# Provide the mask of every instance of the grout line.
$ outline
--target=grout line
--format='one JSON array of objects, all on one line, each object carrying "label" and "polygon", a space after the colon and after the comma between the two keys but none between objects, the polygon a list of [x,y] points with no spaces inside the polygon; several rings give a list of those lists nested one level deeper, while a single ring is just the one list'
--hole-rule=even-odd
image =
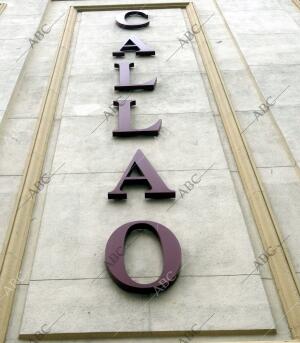
[{"label": "grout line", "polygon": [[[101,277],[97,276],[98,277],[92,277],[70,278],[56,278],[50,279],[52,278],[38,279],[30,279],[28,283],[23,284],[26,285],[30,284],[30,282],[38,282],[59,281],[75,281],[96,280],[108,280],[112,278],[109,276],[105,276]],[[220,277],[241,277],[248,276],[250,275],[246,273],[244,274],[217,274],[213,275],[207,274],[196,274],[190,275],[192,274],[185,275],[181,273],[179,278],[209,278]],[[132,278],[139,279],[158,278],[161,276],[159,275],[153,275],[141,276],[129,275],[131,279]],[[263,276],[259,273],[252,273],[251,276],[259,277],[259,278]],[[265,276],[264,278],[270,278],[266,276]],[[20,285],[24,285],[22,284],[17,284]]]}]

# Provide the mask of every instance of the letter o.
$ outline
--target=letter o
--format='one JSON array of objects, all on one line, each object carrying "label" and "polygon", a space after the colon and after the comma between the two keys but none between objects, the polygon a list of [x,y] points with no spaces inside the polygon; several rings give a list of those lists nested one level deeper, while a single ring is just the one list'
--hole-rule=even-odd
[{"label": "letter o", "polygon": [[[155,287],[161,286],[161,280],[167,277],[170,281],[165,290],[171,286],[176,280],[179,274],[181,266],[181,247],[175,235],[166,227],[158,223],[150,221],[134,221],[125,224],[116,229],[110,237],[107,243],[105,251],[105,261],[121,246],[123,249],[123,254],[114,264],[110,265],[106,264],[106,267],[113,280],[117,283],[118,286],[127,291],[131,292],[148,294],[146,293],[155,293]],[[154,282],[147,284],[140,284],[131,279],[128,275],[125,266],[124,248],[126,239],[131,232],[139,229],[148,230],[154,233],[158,238],[161,245],[163,256],[163,271],[159,278]]]},{"label": "letter o", "polygon": [[142,17],[148,19],[148,14],[144,12],[136,10],[131,10],[133,11],[128,11],[116,17],[116,22],[119,27],[126,29],[137,29],[141,28],[146,27],[149,25],[150,21],[148,20],[141,22],[143,23],[135,24],[129,24],[126,19],[131,16],[137,15]]}]

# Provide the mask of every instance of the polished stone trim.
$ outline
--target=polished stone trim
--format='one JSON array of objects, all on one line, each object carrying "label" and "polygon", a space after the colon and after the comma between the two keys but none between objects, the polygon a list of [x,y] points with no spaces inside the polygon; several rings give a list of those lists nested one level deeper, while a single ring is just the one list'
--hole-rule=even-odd
[{"label": "polished stone trim", "polygon": [[295,5],[300,9],[300,0],[292,0]]},{"label": "polished stone trim", "polygon": [[2,14],[5,9],[7,5],[6,3],[0,3],[0,16]]}]

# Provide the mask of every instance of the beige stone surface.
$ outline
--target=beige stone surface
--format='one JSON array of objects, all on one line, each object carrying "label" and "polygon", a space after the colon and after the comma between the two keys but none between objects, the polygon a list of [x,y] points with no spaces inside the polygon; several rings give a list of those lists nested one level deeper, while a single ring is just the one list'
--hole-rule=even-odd
[{"label": "beige stone surface", "polygon": [[14,206],[15,199],[18,189],[20,181],[20,177],[16,176],[0,176],[0,204],[1,202],[0,211],[0,250],[2,250],[4,241],[6,234],[9,221],[10,214]]},{"label": "beige stone surface", "polygon": [[[130,190],[125,204],[107,200],[107,192],[112,189],[120,177],[120,173],[108,174],[56,175],[49,187],[39,243],[32,278],[41,280],[52,278],[56,279],[95,278],[104,270],[104,251],[106,242],[112,232],[123,223],[139,219],[157,221],[170,228],[182,245],[184,269],[182,275],[237,275],[250,273],[254,266],[254,257],[229,174],[227,171],[209,171],[196,188],[182,198],[178,195],[177,201],[154,201],[144,200],[143,188],[138,191]],[[130,249],[138,249],[136,253],[128,256],[131,265],[137,276],[147,276],[158,275],[159,269],[153,269],[160,262],[158,246],[149,246],[142,235]],[[201,174],[204,170],[198,171],[161,172],[162,179],[167,180],[169,186],[177,190],[196,173]],[[139,261],[144,254],[143,263]]]},{"label": "beige stone surface", "polygon": [[298,166],[300,166],[300,152],[299,141],[300,119],[300,107],[277,107],[272,110],[275,119],[284,137],[293,156],[297,162]]},{"label": "beige stone surface", "polygon": [[32,139],[32,135],[35,128],[36,120],[32,119],[8,119],[2,126],[2,133],[0,139],[0,153],[1,157],[0,162],[0,175],[22,175],[25,167],[25,162],[28,154]]},{"label": "beige stone surface", "polygon": [[291,33],[295,33],[299,32],[299,28],[297,25],[288,14],[281,10],[270,10],[259,11],[259,16],[257,11],[232,11],[224,12],[227,20],[231,28],[235,34],[241,33],[254,34],[274,34]]},{"label": "beige stone surface", "polygon": [[[294,161],[288,153],[283,140],[281,133],[275,125],[269,112],[266,113],[261,116],[253,111],[248,111],[244,112],[236,112],[242,128],[244,137],[246,137],[253,156],[255,159],[257,167],[271,167],[294,166]],[[257,112],[263,113],[258,108]]]},{"label": "beige stone surface", "polygon": [[[193,50],[192,44],[186,44],[181,46],[180,42],[176,39],[161,41],[144,40],[143,42],[156,51],[155,52],[156,56],[148,57],[137,57],[132,53],[125,53],[126,60],[134,62],[136,66],[132,70],[132,74],[149,72],[153,73],[190,72],[198,72],[199,68]],[[90,43],[85,41],[80,44],[77,41],[77,47],[74,53],[71,75],[86,74],[90,74],[94,73],[101,74],[110,72],[111,77],[115,78],[115,74],[119,75],[115,69],[114,71],[113,64],[119,60],[112,56],[112,51],[117,51],[122,47],[126,40],[124,42],[120,41],[118,43],[104,44],[99,45],[97,42]],[[181,36],[187,31],[183,29]],[[160,55],[159,59],[155,58]]]},{"label": "beige stone surface", "polygon": [[299,33],[286,34],[248,34],[244,35],[238,34],[237,37],[240,47],[249,65],[283,65],[300,64],[300,50]]},{"label": "beige stone surface", "polygon": [[36,117],[39,112],[45,93],[48,80],[48,77],[45,77],[33,75],[24,76],[24,77],[20,86],[16,88],[16,99],[9,108],[8,115],[9,118],[21,117],[22,118],[26,117],[27,118]]},{"label": "beige stone surface", "polygon": [[[253,278],[242,288],[240,284],[242,277],[205,277],[197,279],[189,277],[181,277],[167,293],[156,296],[143,296],[119,291],[110,279],[102,279],[93,284],[90,280],[64,280],[37,282],[31,282],[22,326],[20,334],[29,334],[36,331],[45,322],[54,322],[58,317],[63,316],[52,329],[52,333],[92,332],[96,333],[123,332],[132,332],[136,333],[146,331],[160,332],[167,331],[188,331],[196,323],[201,331],[234,330],[269,330],[274,327],[272,317],[264,315],[269,311],[269,306],[265,300],[265,295],[259,278]],[[205,321],[213,315],[215,316],[204,325]],[[40,308],[44,309],[43,317],[40,313]]]},{"label": "beige stone surface", "polygon": [[[86,68],[98,67],[93,54],[89,54],[87,66],[83,65],[83,57],[78,52],[81,46],[104,40],[105,24],[98,25],[98,21],[103,14],[93,13],[89,22],[86,14],[81,17],[76,46],[67,68],[71,73],[67,87],[64,91],[65,100],[53,163],[52,172],[62,166],[48,188],[41,225],[41,229],[23,322],[22,333],[33,332],[33,325],[37,319],[34,314],[39,312],[36,306],[46,289],[52,288],[48,301],[52,317],[56,308],[54,296],[56,287],[62,292],[59,296],[59,309],[71,310],[81,324],[77,324],[68,316],[63,330],[67,332],[100,332],[119,331],[116,323],[123,322],[122,332],[135,331],[155,331],[188,330],[193,323],[189,311],[196,313],[202,309],[195,300],[195,287],[202,289],[199,300],[208,301],[204,308],[205,314],[209,314],[209,303],[214,301],[217,308],[225,292],[233,292],[238,302],[224,303],[221,307],[221,318],[208,330],[227,331],[272,329],[274,325],[267,298],[257,271],[253,271],[255,259],[242,213],[224,155],[215,119],[212,114],[205,83],[201,74],[191,71],[197,66],[195,56],[193,65],[185,66],[186,53],[190,54],[192,50],[175,55],[180,73],[160,68],[167,53],[155,57],[159,62],[151,68],[138,70],[141,59],[135,58],[136,66],[133,72],[133,80],[149,79],[157,74],[159,82],[154,92],[129,93],[137,102],[137,107],[133,112],[135,124],[139,127],[147,126],[159,119],[163,120],[162,133],[157,138],[113,139],[111,133],[116,124],[116,115],[105,120],[97,110],[97,106],[104,111],[115,96],[113,86],[118,80],[118,74],[112,69],[102,73],[85,74]],[[183,255],[182,283],[178,282],[170,292],[171,300],[166,300],[171,313],[168,317],[164,312],[164,303],[157,301],[153,307],[154,316],[146,319],[143,309],[134,305],[139,298],[134,298],[133,308],[129,308],[124,298],[118,309],[118,316],[111,321],[110,301],[123,294],[112,283],[103,269],[105,245],[110,234],[122,223],[138,219],[152,220],[162,223],[171,229],[181,243]],[[176,201],[146,201],[141,189],[130,190],[127,201],[122,203],[107,201],[107,194],[114,186],[138,147],[142,149],[153,165],[170,187],[178,191],[195,174],[200,175],[210,168],[197,187],[181,199],[179,193]],[[126,264],[129,275],[138,280],[153,280],[159,276],[162,266],[160,250],[156,240],[148,235],[132,236],[126,254]],[[83,292],[88,282],[98,295],[98,302],[104,301],[103,312],[98,312],[92,290],[86,293],[88,303],[95,309],[96,321],[86,322],[79,308],[75,310],[74,296]],[[137,326],[127,315],[133,311],[142,318]],[[164,42],[161,25],[161,16],[157,16],[157,35]],[[174,34],[186,28],[182,16],[182,26],[177,24]],[[104,57],[104,67],[115,60],[110,56]],[[223,320],[231,310],[236,317]],[[182,317],[176,314],[176,306],[180,306]],[[254,308],[259,307],[259,317],[252,308],[255,298]],[[174,18],[170,15],[166,17],[167,25]],[[103,124],[94,133],[95,127],[104,120]],[[207,295],[214,287],[216,294]],[[142,31],[147,39],[148,31]],[[237,305],[243,301],[242,309]],[[128,300],[132,295],[124,295]],[[109,14],[106,19],[114,18]]]},{"label": "beige stone surface", "polygon": [[[133,157],[137,149],[141,149],[145,155],[157,170],[182,170],[205,169],[211,166],[216,169],[225,169],[226,165],[212,113],[188,113],[180,115],[140,115],[135,113],[143,110],[143,102],[141,106],[137,106],[137,110],[132,110],[135,125],[139,128],[147,127],[162,119],[162,130],[157,138],[145,137],[126,139],[112,137],[112,132],[117,124],[117,117],[107,117],[103,116],[91,117],[70,117],[62,119],[61,127],[54,159],[54,165],[58,167],[64,163],[61,171],[70,173],[95,172],[119,172],[124,170]],[[173,150],[178,141],[183,143]]]},{"label": "beige stone surface", "polygon": [[[105,195],[115,184],[132,156],[129,144],[120,152],[122,164],[114,159],[115,170],[105,170],[101,158],[113,151],[115,157],[121,145],[112,145],[103,140],[104,135],[112,142],[111,131],[117,122],[115,117],[95,134],[91,142],[81,140],[81,130],[87,130],[90,124],[97,123],[113,99],[113,86],[117,81],[117,71],[111,70],[102,78],[98,76],[109,67],[112,58],[104,59],[105,53],[122,42],[116,29],[111,42],[100,51],[95,40],[101,37],[106,38],[111,17],[106,15],[103,24],[98,25],[98,14],[78,16],[79,31],[78,50],[72,55],[62,93],[58,114],[64,116],[61,124],[57,121],[45,168],[50,171],[57,138],[58,142],[53,169],[66,162],[61,172],[39,196],[32,233],[23,267],[28,281],[33,261],[35,265],[28,297],[26,287],[19,287],[7,342],[18,342],[24,305],[27,299],[23,329],[37,331],[45,324],[50,324],[58,318],[57,312],[65,303],[71,317],[62,317],[52,332],[80,328],[88,318],[91,330],[97,330],[101,319],[106,329],[123,320],[122,331],[132,328],[131,316],[133,309],[142,314],[139,300],[122,306],[124,311],[118,318],[111,312],[103,318],[103,302],[107,310],[110,300],[116,301],[117,294],[109,293],[110,289],[118,290],[104,272],[99,280],[93,281],[102,271],[104,238],[99,233],[109,235],[124,219],[114,216],[116,206],[124,218],[136,219],[136,209],[146,217],[164,221],[184,241],[184,259],[188,262],[174,288],[153,302],[138,323],[138,329],[166,330],[170,327],[169,316],[164,305],[169,305],[179,327],[190,329],[192,324],[201,324],[204,315],[210,314],[211,306],[221,307],[220,317],[215,316],[203,329],[214,329],[221,324],[229,330],[232,325],[253,328],[276,327],[278,332],[274,339],[289,339],[290,336],[267,264],[261,271],[262,283],[256,272],[248,279],[243,293],[235,279],[243,280],[251,273],[255,256],[261,253],[259,238],[241,196],[243,192],[238,175],[225,169],[236,170],[219,118],[212,116],[213,105],[207,97],[210,91],[208,84],[201,65],[193,60],[192,45],[187,45],[166,64],[167,51],[175,49],[186,27],[177,21],[184,16],[180,10],[165,11],[167,31],[162,16],[156,20],[153,26],[158,33],[145,41],[158,46],[156,50],[162,61],[155,58],[156,64],[139,58],[133,73],[138,81],[158,73],[159,81],[155,96],[137,94],[136,124],[142,126],[159,118],[166,124],[159,138],[133,141],[132,151],[138,146],[145,145],[149,158],[169,184],[178,189],[195,172],[203,171],[213,159],[217,158],[217,168],[207,174],[199,186],[167,211],[168,201],[150,205],[144,199],[143,190],[131,191],[126,205],[109,203]],[[298,100],[297,56],[299,27],[297,9],[288,1],[229,1],[217,0],[265,97],[278,94],[286,83],[291,85],[291,93],[282,98],[272,114],[263,118],[264,122],[253,124],[247,135],[255,160],[259,166],[269,196],[284,235],[290,233],[293,240],[286,242],[298,272],[298,240],[296,232],[299,221],[298,196],[299,178],[295,169],[282,167],[291,165],[291,152],[299,165],[297,124]],[[212,1],[196,0],[202,22],[215,13],[205,26],[237,110],[241,124],[246,123],[261,102],[247,74],[223,20]],[[46,1],[28,1],[23,4],[10,0],[5,19],[0,24],[6,38],[0,40],[1,60],[0,70],[9,61],[15,69],[0,80],[0,115],[4,113],[26,55],[17,63],[11,58],[28,45],[27,35],[37,26]],[[36,118],[39,108],[38,104],[45,87],[63,25],[62,20],[53,29],[50,35],[31,52],[23,70],[25,77],[16,89],[15,97],[7,113],[13,117]],[[1,139],[3,159],[9,162],[2,165],[4,228],[8,218],[9,206],[18,178],[5,175],[21,175],[33,126],[34,120],[9,122]],[[144,235],[126,254],[128,270],[133,277],[148,276],[147,280],[154,279],[162,268],[158,242],[150,236]],[[43,20],[48,23],[66,11],[72,1],[58,1],[51,3]],[[205,131],[202,136],[187,135],[187,127],[178,135],[181,116],[198,132]],[[123,342],[173,342],[181,337],[172,338],[126,339]],[[215,337],[193,338],[193,342],[224,341],[224,336]],[[110,215],[103,231],[97,232],[103,221],[103,212]],[[194,298],[199,293],[200,302],[205,305],[202,313]],[[249,340],[249,336],[231,336],[230,340]],[[158,150],[162,143],[167,152],[167,158]],[[195,219],[200,236],[189,235],[195,229]],[[36,258],[35,253],[40,223],[41,229]],[[76,4],[100,3],[95,1],[76,1]],[[17,27],[15,40],[10,38],[14,31],[12,23]],[[105,151],[98,157],[97,148],[103,146]],[[228,301],[231,296],[234,300],[235,312]],[[265,340],[264,334],[250,339]],[[55,280],[69,276],[77,280]],[[29,23],[23,30],[18,29],[22,23]],[[143,274],[145,266],[149,266],[149,273]],[[104,292],[99,298],[99,291],[103,285]],[[164,169],[158,168],[164,163],[168,163]],[[49,304],[49,299],[53,299],[53,309]],[[221,151],[224,150],[229,168]],[[160,11],[153,11],[153,19]],[[139,256],[142,263],[134,263]],[[196,266],[193,261],[204,261]],[[172,100],[164,103],[164,97]],[[181,72],[175,76],[176,68]]]},{"label": "beige stone surface", "polygon": [[86,13],[82,13],[82,18],[80,24],[80,28],[77,40],[77,44],[80,45],[85,42],[90,42],[121,43],[127,39],[132,34],[137,35],[142,40],[146,42],[149,41],[159,42],[177,40],[177,36],[182,36],[186,31],[186,27],[181,9],[170,9],[172,10],[167,10],[168,16],[164,16],[161,12],[158,16],[158,11],[148,10],[150,19],[151,21],[149,26],[143,30],[137,30],[130,32],[121,28],[115,24],[115,16],[121,13],[119,11]]},{"label": "beige stone surface", "polygon": [[285,239],[285,245],[290,253],[296,271],[299,273],[300,269],[300,256],[298,247],[300,238],[299,231],[297,229],[300,218],[300,191],[299,176],[297,168],[289,167],[284,168],[273,168],[260,170],[260,172],[264,178],[267,190],[276,216],[281,228],[282,239]]},{"label": "beige stone surface", "polygon": [[[99,73],[72,75],[69,80],[67,95],[63,112],[63,116],[81,116],[95,113],[102,114],[108,109],[114,99],[135,98],[137,105],[142,104],[143,108],[143,114],[153,114],[162,113],[161,109],[164,109],[163,113],[201,112],[206,112],[210,111],[210,107],[206,98],[204,85],[200,74],[188,71],[180,73],[138,73],[139,64],[136,64],[136,69],[132,71],[132,82],[145,82],[157,77],[157,84],[154,91],[132,93],[126,92],[115,92],[113,87],[119,83],[119,73],[113,69],[113,65],[114,61],[112,60],[111,70],[104,74]],[[98,92],[94,92],[94,88],[98,88]],[[185,83],[188,78],[190,83]]]},{"label": "beige stone surface", "polygon": [[30,47],[29,38],[33,37],[45,8],[46,4],[46,0],[30,0],[26,2],[21,2],[16,0],[3,1],[8,5],[0,17],[0,29],[1,33],[0,46],[1,53],[0,60],[1,64],[0,93],[0,110],[6,110],[18,80],[21,74],[21,70],[24,64],[26,57],[30,52]]}]

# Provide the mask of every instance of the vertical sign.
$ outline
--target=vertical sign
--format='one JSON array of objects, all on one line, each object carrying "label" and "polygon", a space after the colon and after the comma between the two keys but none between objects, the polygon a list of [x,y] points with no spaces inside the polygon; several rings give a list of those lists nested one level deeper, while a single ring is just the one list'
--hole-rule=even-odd
[{"label": "vertical sign", "polygon": [[[161,291],[168,289],[177,279],[181,266],[181,247],[175,235],[167,228],[161,224],[149,221],[137,221],[124,224],[114,231],[107,243],[105,253],[105,263],[109,273],[114,281],[123,289],[131,292],[144,293],[149,293],[156,292],[157,288]],[[149,230],[155,234],[160,242],[163,254],[163,271],[157,281],[147,284],[140,284],[131,279],[127,273],[125,266],[124,252],[126,239],[131,232],[138,229]],[[113,199],[118,200],[127,199],[127,193],[122,190],[125,185],[131,185],[140,184],[145,185],[150,189],[145,192],[145,198],[161,199],[164,198],[175,198],[176,194],[174,190],[169,189],[148,160],[141,150],[137,150],[134,156],[117,185],[112,191],[108,193],[108,199]],[[113,131],[113,136],[121,138],[140,135],[145,136],[158,136],[163,122],[159,120],[148,128],[142,129],[135,129],[131,123],[131,107],[136,105],[136,100],[119,100],[113,102],[114,106],[118,107],[118,122],[117,129]],[[115,91],[134,91],[138,90],[147,91],[154,91],[157,82],[157,78],[138,83],[132,84],[130,80],[131,69],[135,64],[124,60],[120,60],[113,65],[119,70],[119,84],[114,87]],[[116,24],[123,29],[132,30],[148,27],[150,23],[147,13],[140,11],[128,11],[116,17]],[[126,53],[134,53],[138,56],[154,56],[156,51],[143,42],[136,36],[131,36],[125,42],[118,51],[111,53],[115,57],[124,57]],[[126,19],[131,16],[137,16],[144,19],[138,24],[130,24]],[[111,263],[107,262],[116,254],[119,256]],[[134,170],[138,176],[131,176]]]}]

